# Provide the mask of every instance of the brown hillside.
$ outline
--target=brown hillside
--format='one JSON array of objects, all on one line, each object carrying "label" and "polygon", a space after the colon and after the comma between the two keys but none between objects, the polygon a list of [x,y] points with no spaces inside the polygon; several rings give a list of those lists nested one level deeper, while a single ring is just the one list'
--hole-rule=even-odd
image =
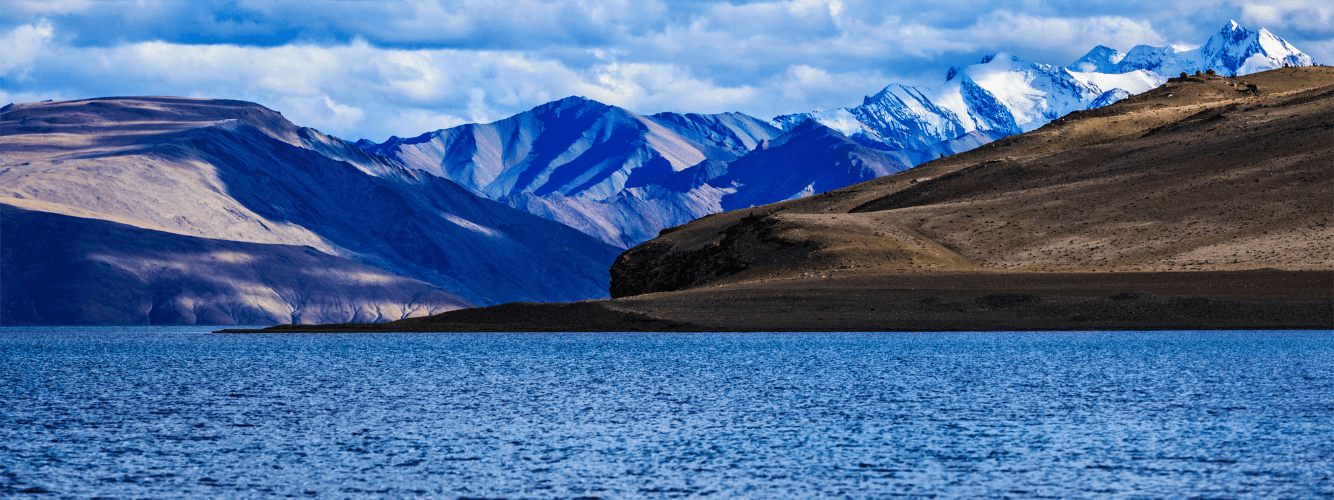
[{"label": "brown hillside", "polygon": [[1187,77],[1104,108],[1074,113],[1042,128],[876,180],[799,200],[710,216],[675,229],[622,255],[613,269],[613,296],[682,289],[708,284],[940,272],[1047,272],[1222,271],[1270,268],[1289,270],[1334,270],[1334,70],[1330,67],[1279,69],[1232,80],[1216,76]]}]

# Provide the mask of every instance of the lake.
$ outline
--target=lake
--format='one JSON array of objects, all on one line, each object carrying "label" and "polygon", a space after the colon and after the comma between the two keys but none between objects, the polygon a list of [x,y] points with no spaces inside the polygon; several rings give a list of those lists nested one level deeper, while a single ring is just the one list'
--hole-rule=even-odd
[{"label": "lake", "polygon": [[208,327],[22,328],[0,328],[0,497],[154,497],[711,498],[1059,497],[1066,498],[1216,497],[1303,498],[1334,495],[1334,336],[1329,332],[684,333],[320,334],[211,334]]}]

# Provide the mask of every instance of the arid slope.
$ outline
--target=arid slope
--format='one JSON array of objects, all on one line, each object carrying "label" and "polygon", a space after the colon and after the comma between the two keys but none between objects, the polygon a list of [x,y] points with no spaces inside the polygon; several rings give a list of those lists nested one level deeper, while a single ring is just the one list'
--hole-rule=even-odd
[{"label": "arid slope", "polygon": [[1334,271],[1334,71],[1334,67],[1282,68],[1233,80],[1212,76],[1187,77],[1104,108],[1075,113],[1035,131],[1006,138],[975,150],[934,161],[905,172],[808,198],[710,216],[677,228],[623,254],[612,269],[614,297],[711,285],[908,273],[1206,271],[1264,269]]}]

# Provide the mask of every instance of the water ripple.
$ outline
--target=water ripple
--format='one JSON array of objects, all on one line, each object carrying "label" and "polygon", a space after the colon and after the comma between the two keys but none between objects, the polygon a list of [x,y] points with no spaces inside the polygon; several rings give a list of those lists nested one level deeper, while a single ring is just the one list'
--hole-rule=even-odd
[{"label": "water ripple", "polygon": [[201,328],[0,328],[0,496],[209,497],[676,498],[960,498],[1320,497],[1334,495],[1334,339],[1328,332],[1011,333],[925,334],[514,334],[214,335]]}]

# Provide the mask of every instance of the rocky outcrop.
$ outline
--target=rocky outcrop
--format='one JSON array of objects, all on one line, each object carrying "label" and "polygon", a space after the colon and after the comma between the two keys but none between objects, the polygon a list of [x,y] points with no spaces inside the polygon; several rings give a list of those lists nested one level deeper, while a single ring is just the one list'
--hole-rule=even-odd
[{"label": "rocky outcrop", "polygon": [[[611,269],[611,297],[616,298],[658,292],[675,291],[697,286],[744,271],[782,250],[796,250],[798,254],[815,249],[813,242],[795,240],[782,234],[783,224],[777,218],[752,213],[726,228],[715,241],[686,248],[674,241],[658,239],[639,245],[621,254]],[[792,252],[784,252],[788,259],[796,257]]]}]

